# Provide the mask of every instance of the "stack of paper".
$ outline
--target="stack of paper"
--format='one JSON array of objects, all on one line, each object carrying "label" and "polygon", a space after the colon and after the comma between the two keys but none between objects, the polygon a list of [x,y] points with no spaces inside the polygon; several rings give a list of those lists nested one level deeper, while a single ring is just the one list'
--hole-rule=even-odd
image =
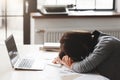
[{"label": "stack of paper", "polygon": [[60,43],[44,43],[43,48],[42,49],[46,51],[60,51]]}]

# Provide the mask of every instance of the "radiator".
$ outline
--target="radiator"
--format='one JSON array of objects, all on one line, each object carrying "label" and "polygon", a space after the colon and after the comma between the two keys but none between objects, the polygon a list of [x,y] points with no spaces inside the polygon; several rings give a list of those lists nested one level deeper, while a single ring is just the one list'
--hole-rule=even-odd
[{"label": "radiator", "polygon": [[44,38],[44,42],[54,42],[52,43],[56,42],[55,43],[60,41],[61,38],[64,33],[64,31],[47,31],[49,32],[45,32]]},{"label": "radiator", "polygon": [[[65,31],[46,31],[44,35],[44,42],[54,42],[52,43],[56,42],[55,43],[60,41],[61,36],[62,36]],[[120,38],[120,31],[101,31],[109,35],[117,37],[119,40]]]}]

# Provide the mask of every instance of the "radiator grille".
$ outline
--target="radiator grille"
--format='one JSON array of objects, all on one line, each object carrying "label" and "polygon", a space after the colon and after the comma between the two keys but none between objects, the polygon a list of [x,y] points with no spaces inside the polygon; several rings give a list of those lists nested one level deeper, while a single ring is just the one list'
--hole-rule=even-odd
[{"label": "radiator grille", "polygon": [[[65,31],[48,31],[46,32],[45,33],[44,38],[44,42],[59,42],[61,37]],[[101,31],[109,35],[117,37],[119,40],[120,38],[120,31]]]},{"label": "radiator grille", "polygon": [[44,38],[45,42],[59,42],[60,40],[60,39],[64,33],[63,31],[56,31],[58,32],[54,31],[49,31],[51,32],[46,32],[45,35],[45,40]]}]

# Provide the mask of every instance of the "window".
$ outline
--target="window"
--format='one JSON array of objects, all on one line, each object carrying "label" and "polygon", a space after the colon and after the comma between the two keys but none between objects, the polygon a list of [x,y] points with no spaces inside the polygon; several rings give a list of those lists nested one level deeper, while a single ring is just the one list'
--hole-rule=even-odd
[{"label": "window", "polygon": [[0,45],[3,44],[4,44],[4,40],[11,34],[13,34],[15,38],[16,42],[16,43],[21,44],[23,44],[23,0],[0,0],[0,34],[1,32],[0,39]]},{"label": "window", "polygon": [[115,0],[38,0],[38,7],[39,9],[40,5],[71,5],[71,4],[75,6],[69,10],[73,10],[75,9],[80,10],[114,10],[114,8]]}]

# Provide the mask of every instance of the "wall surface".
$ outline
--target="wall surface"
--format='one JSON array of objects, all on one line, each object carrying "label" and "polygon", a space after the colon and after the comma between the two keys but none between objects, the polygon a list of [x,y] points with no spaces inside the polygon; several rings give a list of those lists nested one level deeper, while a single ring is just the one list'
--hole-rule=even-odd
[{"label": "wall surface", "polygon": [[120,30],[120,18],[111,18],[113,17],[109,18],[111,17],[107,18],[94,18],[90,17],[92,18],[82,18],[68,19],[36,19],[35,21],[35,25],[38,31],[39,29],[48,30],[68,30],[79,29],[92,30],[96,29],[101,30]]},{"label": "wall surface", "polygon": [[91,17],[87,18],[67,18],[69,19],[65,18],[53,18],[55,19],[51,18],[45,19],[40,18],[32,19],[31,34],[31,43],[35,43],[39,44],[40,42],[40,44],[44,43],[45,36],[44,33],[47,32],[51,31],[51,32],[55,31],[55,32],[59,31],[57,32],[61,31],[66,32],[64,31],[79,30],[86,30],[91,31],[95,30],[108,31],[112,31],[116,32],[114,31],[119,32],[120,30],[120,18],[118,17],[105,17],[107,18],[101,17]]}]

